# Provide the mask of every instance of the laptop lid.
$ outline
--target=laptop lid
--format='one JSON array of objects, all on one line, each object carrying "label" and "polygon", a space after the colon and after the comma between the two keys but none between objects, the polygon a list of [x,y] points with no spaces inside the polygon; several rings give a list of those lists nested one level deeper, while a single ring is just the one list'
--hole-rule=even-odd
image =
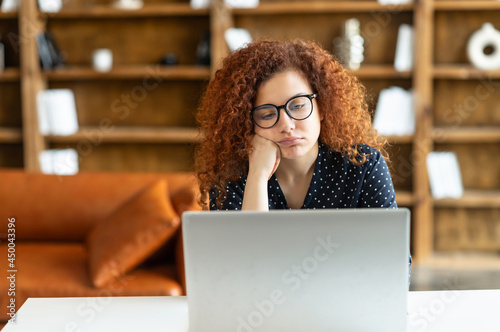
[{"label": "laptop lid", "polygon": [[406,330],[409,242],[409,211],[405,209],[344,209],[340,210],[275,210],[268,212],[217,211],[187,212],[183,214],[183,233],[190,332],[215,331],[219,332],[340,331],[400,332]]}]

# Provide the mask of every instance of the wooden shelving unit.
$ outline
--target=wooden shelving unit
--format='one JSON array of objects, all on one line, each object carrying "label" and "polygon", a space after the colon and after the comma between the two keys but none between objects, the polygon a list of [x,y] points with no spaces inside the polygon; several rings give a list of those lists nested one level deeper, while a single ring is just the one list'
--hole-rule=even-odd
[{"label": "wooden shelving unit", "polygon": [[4,128],[0,127],[0,143],[21,143],[22,141],[22,133],[20,129]]},{"label": "wooden shelving unit", "polygon": [[23,157],[22,125],[21,106],[21,80],[19,51],[19,45],[16,37],[19,36],[19,16],[18,12],[0,12],[0,34],[4,49],[5,68],[0,71],[0,167],[22,167],[24,162]]},{"label": "wooden shelving unit", "polygon": [[461,198],[457,199],[442,199],[434,200],[434,205],[438,207],[457,208],[496,208],[496,209],[500,208],[500,190],[491,191],[477,190],[467,190]]},{"label": "wooden shelving unit", "polygon": [[433,74],[435,78],[440,79],[472,80],[482,78],[489,77],[493,79],[500,79],[500,70],[490,71],[486,71],[475,68],[473,66],[466,64],[450,64],[448,65],[436,65],[433,69]]},{"label": "wooden shelving unit", "polygon": [[[142,127],[122,127],[111,129],[100,137],[103,143],[196,143],[201,140],[201,136],[196,128],[174,128],[168,129],[162,128]],[[77,143],[87,139],[94,133],[99,131],[99,127],[89,127],[85,128],[81,128],[78,133],[72,135],[60,136],[52,135],[46,136],[46,140],[50,142],[62,144],[67,143]]]},{"label": "wooden shelving unit", "polygon": [[17,19],[18,17],[18,13],[16,12],[0,12],[0,19]]},{"label": "wooden shelving unit", "polygon": [[496,127],[480,127],[458,128],[453,127],[451,128],[442,127],[444,128],[435,127],[433,131],[432,136],[434,142],[439,143],[493,143],[500,142],[500,126]]},{"label": "wooden shelving unit", "polygon": [[414,136],[412,135],[394,135],[390,136],[384,136],[390,144],[409,144],[413,142],[414,138]]},{"label": "wooden shelving unit", "polygon": [[482,10],[500,10],[500,4],[494,0],[461,1],[457,1],[443,0],[441,1],[437,0],[434,3],[434,9],[437,11],[459,11]]},{"label": "wooden shelving unit", "polygon": [[39,15],[44,18],[71,19],[99,19],[126,18],[168,17],[187,16],[208,16],[210,10],[206,9],[194,9],[187,3],[164,3],[146,4],[143,8],[135,10],[126,10],[114,7],[111,5],[71,5],[71,3],[64,7],[64,9],[57,13],[40,13]]},{"label": "wooden shelving unit", "polygon": [[0,72],[0,82],[15,82],[19,81],[20,77],[20,74],[18,69],[14,68],[7,68]]},{"label": "wooden shelving unit", "polygon": [[[263,37],[280,39],[301,38],[316,41],[328,51],[333,51],[333,39],[339,35],[344,21],[354,16],[360,20],[365,43],[365,59],[360,69],[352,72],[366,85],[371,109],[375,108],[379,91],[390,86],[399,86],[416,92],[416,132],[411,136],[388,136],[391,168],[399,206],[410,207],[412,214],[412,253],[416,263],[446,261],[447,248],[469,250],[477,244],[477,239],[463,235],[453,244],[454,234],[463,234],[478,226],[482,235],[496,217],[500,202],[500,176],[492,165],[499,163],[500,121],[500,70],[482,71],[469,64],[465,51],[468,37],[486,21],[497,24],[500,11],[500,1],[460,1],[420,0],[408,5],[382,6],[376,0],[362,1],[333,0],[327,1],[295,1],[261,0],[257,9],[228,9],[222,0],[213,0],[210,9],[193,10],[187,0],[146,0],[143,8],[131,11],[114,8],[109,0],[97,0],[91,4],[83,0],[69,0],[58,14],[40,14],[35,0],[23,0],[18,13],[0,13],[0,32],[4,37],[10,32],[26,37],[19,46],[20,52],[9,51],[7,69],[0,73],[0,167],[23,167],[31,171],[39,171],[38,156],[43,149],[72,147],[80,151],[80,170],[182,171],[192,169],[192,150],[201,137],[197,130],[194,115],[203,90],[228,51],[223,32],[230,27],[246,28],[255,39]],[[39,134],[36,110],[36,93],[45,88],[69,88],[75,92],[80,128],[77,134],[66,136],[43,136]],[[434,200],[430,193],[425,157],[432,150],[456,151],[462,169],[465,194],[461,199]],[[37,32],[50,31],[67,55],[67,66],[44,72],[40,67],[35,39]],[[393,66],[398,26],[404,22],[415,27],[414,70],[399,73]],[[114,56],[114,68],[108,73],[97,72],[91,68],[91,52],[98,48],[111,48]],[[211,34],[211,66],[197,66],[196,54],[199,41],[208,30]],[[158,66],[159,58],[168,53],[176,53],[180,62],[175,66]],[[493,242],[477,247],[479,251],[491,253],[497,246]],[[109,127],[100,128],[103,120]],[[17,156],[14,161],[5,156]]]},{"label": "wooden shelving unit", "polygon": [[410,207],[413,206],[413,195],[411,192],[407,191],[396,191],[396,199],[398,206],[406,207]]},{"label": "wooden shelving unit", "polygon": [[[481,256],[488,256],[487,265],[500,266],[500,258],[498,254],[500,234],[494,231],[500,221],[500,175],[496,171],[498,163],[497,151],[500,140],[500,118],[496,116],[500,101],[497,90],[500,85],[500,70],[485,71],[474,68],[469,62],[465,52],[470,35],[486,22],[491,22],[499,29],[497,17],[500,13],[500,1],[441,1],[437,0],[432,2],[431,12],[433,16],[433,39],[431,40],[434,50],[431,63],[432,74],[428,81],[433,87],[431,114],[429,125],[431,144],[435,150],[455,151],[459,160],[465,192],[461,198],[432,200],[431,217],[433,242],[429,246],[428,264],[438,263],[447,266],[455,266],[459,256],[463,266],[473,265],[473,260],[482,262]],[[467,258],[471,253],[474,259]]]},{"label": "wooden shelving unit", "polygon": [[382,5],[375,1],[299,1],[292,4],[288,2],[267,2],[263,1],[257,8],[239,9],[229,9],[235,15],[273,15],[296,14],[332,13],[338,13],[347,12],[351,13],[360,12],[383,11],[391,11],[395,12],[406,11],[411,11],[413,8],[413,4],[395,5]]},{"label": "wooden shelving unit", "polygon": [[410,79],[412,76],[412,72],[406,71],[401,72],[396,70],[393,65],[366,65],[355,71],[351,71],[351,73],[359,78],[364,79],[379,79],[383,78],[392,79],[399,78]]},{"label": "wooden shelving unit", "polygon": [[87,66],[78,66],[66,67],[49,71],[43,73],[44,78],[50,81],[57,81],[94,80],[118,80],[120,79],[139,80],[154,73],[155,78],[159,78],[165,80],[209,80],[210,76],[210,68],[203,66],[175,66],[169,67],[150,64],[144,64],[142,65],[131,65],[114,68],[110,71],[105,73],[99,72]]}]

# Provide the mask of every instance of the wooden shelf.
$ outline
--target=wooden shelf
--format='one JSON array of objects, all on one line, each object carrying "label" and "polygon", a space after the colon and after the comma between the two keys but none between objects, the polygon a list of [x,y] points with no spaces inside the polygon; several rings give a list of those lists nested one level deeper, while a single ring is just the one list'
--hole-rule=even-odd
[{"label": "wooden shelf", "polygon": [[408,79],[412,77],[412,72],[408,71],[400,72],[395,69],[393,65],[362,65],[359,70],[352,70],[349,72],[360,78],[372,78],[376,79],[385,78],[408,78]]},{"label": "wooden shelf", "polygon": [[104,73],[96,71],[90,67],[79,66],[63,67],[42,73],[48,80],[55,81],[80,80],[104,80],[127,79],[143,79],[146,77],[159,78],[169,80],[208,80],[210,77],[210,68],[203,66],[161,66],[153,64],[143,64],[145,65],[123,66],[117,66],[110,71]]},{"label": "wooden shelf", "polygon": [[0,19],[14,19],[18,18],[18,13],[17,11],[9,12],[1,12],[0,10]]},{"label": "wooden shelf", "polygon": [[[195,143],[199,142],[201,138],[196,128],[171,128],[160,127],[156,128],[148,127],[120,127],[116,126],[114,129],[110,129],[109,133],[102,133],[102,142],[109,143]],[[53,143],[65,143],[67,144],[76,143],[87,140],[97,131],[99,132],[99,127],[82,127],[77,134],[62,136],[50,135],[46,136],[46,141]]]},{"label": "wooden shelf", "polygon": [[448,271],[453,269],[458,270],[468,270],[489,269],[487,270],[496,269],[494,270],[500,269],[500,255],[495,253],[465,252],[435,252],[424,262],[416,262],[421,267],[427,267],[435,269],[448,270]]},{"label": "wooden shelf", "polygon": [[236,15],[270,15],[295,14],[333,13],[340,12],[366,12],[386,10],[390,12],[391,10],[400,12],[413,10],[413,4],[395,5],[390,6],[382,5],[375,1],[332,1],[328,2],[324,1],[302,1],[298,2],[293,2],[293,5],[288,2],[270,3],[261,3],[258,7],[245,9],[241,8],[230,9],[231,12]]},{"label": "wooden shelf", "polygon": [[209,16],[209,9],[194,9],[188,4],[177,4],[173,3],[171,4],[145,5],[143,8],[135,10],[131,10],[116,8],[112,6],[97,5],[95,6],[76,6],[63,8],[59,13],[38,13],[41,17],[53,19],[72,19],[76,18],[80,19],[85,18],[123,18],[146,17],[157,17],[180,16]]},{"label": "wooden shelf", "polygon": [[460,128],[454,128],[438,127],[433,129],[432,136],[433,140],[437,143],[483,143],[500,142],[500,127],[482,127]]},{"label": "wooden shelf", "polygon": [[5,68],[4,70],[0,72],[0,82],[19,81],[20,77],[20,73],[18,68]]},{"label": "wooden shelf", "polygon": [[389,141],[389,143],[396,144],[408,144],[413,143],[414,137],[413,135],[404,135],[400,136],[396,135],[391,135],[389,136],[381,136],[383,137]]},{"label": "wooden shelf", "polygon": [[492,191],[470,190],[466,190],[461,198],[457,199],[434,199],[434,207],[459,208],[500,208],[500,191]]},{"label": "wooden shelf", "polygon": [[[500,70],[488,71],[481,70],[476,68],[471,65],[467,64],[457,64],[455,65],[434,65],[433,72],[434,78],[441,79],[450,79],[463,80],[472,79],[489,78],[496,79],[500,78]],[[500,5],[500,2],[497,3]]]},{"label": "wooden shelf", "polygon": [[22,130],[13,128],[0,127],[0,143],[21,143],[22,141]]},{"label": "wooden shelf", "polygon": [[446,11],[479,10],[500,10],[500,2],[492,0],[463,1],[452,1],[448,0],[446,1],[434,1],[434,7],[436,11]]},{"label": "wooden shelf", "polygon": [[407,191],[396,191],[396,201],[399,207],[400,206],[412,206],[413,204],[413,196],[411,192]]}]

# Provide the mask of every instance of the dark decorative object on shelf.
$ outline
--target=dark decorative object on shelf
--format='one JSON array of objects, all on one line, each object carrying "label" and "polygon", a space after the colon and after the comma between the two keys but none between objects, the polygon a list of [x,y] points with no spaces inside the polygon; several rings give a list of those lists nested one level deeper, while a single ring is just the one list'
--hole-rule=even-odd
[{"label": "dark decorative object on shelf", "polygon": [[178,58],[176,54],[174,53],[166,53],[161,59],[159,63],[161,65],[169,66],[173,66],[178,64]]},{"label": "dark decorative object on shelf", "polygon": [[197,65],[210,66],[211,61],[210,50],[210,32],[207,31],[203,36],[198,45],[196,53],[197,55]]},{"label": "dark decorative object on shelf", "polygon": [[45,32],[37,35],[37,45],[40,59],[41,63],[43,69],[47,70],[52,69],[64,65],[65,61],[65,57],[58,47],[53,36],[49,32]]},{"label": "dark decorative object on shelf", "polygon": [[5,59],[4,44],[2,42],[2,37],[0,33],[0,72],[4,70],[5,64]]}]

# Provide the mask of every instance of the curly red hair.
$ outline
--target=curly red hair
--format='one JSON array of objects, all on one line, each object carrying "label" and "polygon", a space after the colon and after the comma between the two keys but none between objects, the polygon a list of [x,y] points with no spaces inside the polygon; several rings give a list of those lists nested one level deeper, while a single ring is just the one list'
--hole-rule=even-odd
[{"label": "curly red hair", "polygon": [[297,39],[292,41],[260,40],[234,52],[224,59],[222,66],[215,74],[202,98],[196,118],[204,135],[204,139],[196,150],[195,167],[200,184],[201,197],[198,202],[205,208],[210,190],[214,190],[219,193],[216,202],[219,207],[226,194],[226,183],[246,176],[248,169],[248,156],[251,151],[251,140],[254,134],[254,127],[250,114],[260,85],[274,75],[289,70],[295,70],[304,76],[317,96],[318,107],[324,118],[321,123],[320,140],[332,150],[339,152],[348,157],[351,162],[358,165],[363,164],[367,158],[358,151],[360,143],[364,143],[383,152],[385,142],[380,139],[371,124],[371,119],[366,101],[366,89],[356,78],[348,73],[330,54],[314,43]]}]

